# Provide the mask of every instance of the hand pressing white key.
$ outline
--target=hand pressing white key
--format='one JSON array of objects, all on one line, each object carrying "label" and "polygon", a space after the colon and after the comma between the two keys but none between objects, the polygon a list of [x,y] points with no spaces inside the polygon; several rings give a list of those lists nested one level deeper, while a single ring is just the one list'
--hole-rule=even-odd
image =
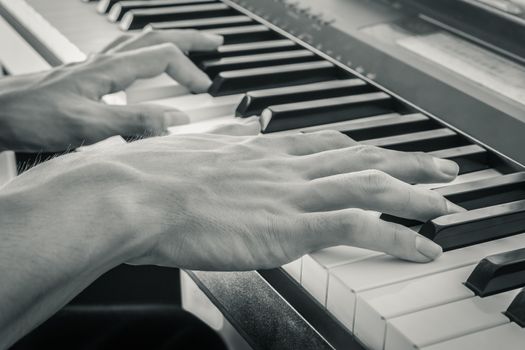
[{"label": "hand pressing white key", "polygon": [[[463,210],[435,192],[410,185],[403,181],[428,183],[450,181],[456,177],[459,168],[454,162],[436,159],[426,154],[405,153],[360,146],[343,134],[332,131],[291,135],[232,136],[219,134],[183,134],[145,139],[128,144],[92,148],[85,151],[56,158],[33,168],[12,181],[0,190],[0,273],[0,348],[7,346],[50,315],[102,274],[121,263],[162,265],[190,269],[219,270],[250,270],[280,266],[310,252],[330,246],[347,245],[382,251],[400,258],[417,262],[427,262],[439,257],[442,248],[408,228],[381,220],[366,210],[372,210],[423,221]],[[256,119],[246,121],[245,131],[252,129]]]},{"label": "hand pressing white key", "polygon": [[190,30],[186,31],[145,32],[136,36],[124,37],[105,49],[104,53],[94,55],[84,62],[66,65],[44,72],[22,76],[0,79],[0,150],[5,149],[28,152],[47,152],[60,151],[96,142],[114,135],[137,136],[162,135],[169,126],[187,123],[189,118],[183,113],[173,108],[145,104],[122,106],[108,106],[101,101],[102,96],[123,90],[139,79],[149,78],[165,73],[194,92],[205,92],[211,83],[210,79],[191,62],[184,52],[195,50],[203,51],[216,49],[223,41],[222,37]]}]

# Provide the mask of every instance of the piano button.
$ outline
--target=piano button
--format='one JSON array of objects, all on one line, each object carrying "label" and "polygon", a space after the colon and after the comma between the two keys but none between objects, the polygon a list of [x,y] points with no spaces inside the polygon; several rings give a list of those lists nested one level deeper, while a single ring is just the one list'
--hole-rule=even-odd
[{"label": "piano button", "polygon": [[489,167],[488,156],[488,152],[481,146],[473,144],[473,145],[462,146],[438,151],[430,152],[430,154],[436,157],[452,160],[459,164],[459,174],[477,171],[485,169]]},{"label": "piano button", "polygon": [[424,310],[392,319],[388,322],[385,343],[385,350],[395,350],[418,349],[428,345],[467,335],[474,332],[483,330],[509,323],[509,319],[502,314],[518,291],[511,291],[484,298],[476,297],[466,299]]},{"label": "piano button", "polygon": [[524,248],[488,256],[481,260],[466,281],[465,285],[473,291],[477,295],[483,297],[507,291],[525,286],[525,250]]},{"label": "piano button", "polygon": [[224,38],[224,45],[245,43],[250,42],[271,40],[280,38],[278,34],[264,25],[247,25],[245,26],[228,27],[222,28],[218,28],[203,30],[203,32],[208,33],[220,35]]},{"label": "piano button", "polygon": [[369,349],[382,349],[384,341],[387,322],[394,318],[437,306],[476,296],[475,294],[463,284],[474,268],[474,264],[459,268],[434,274],[413,280],[401,282],[361,293],[357,298],[353,334]]},{"label": "piano button", "polygon": [[329,278],[327,302],[327,310],[352,331],[357,296],[364,292],[401,282],[413,280],[449,270],[475,264],[484,257],[499,252],[515,249],[516,245],[522,244],[525,237],[524,233],[516,236],[512,236],[447,252],[438,259],[428,264],[416,264],[398,259],[388,255],[384,254],[359,261],[354,263],[341,265],[329,270]]},{"label": "piano button", "polygon": [[348,129],[341,131],[356,141],[386,137],[402,134],[417,132],[434,129],[439,127],[439,125],[425,115],[418,113],[414,114],[394,116],[388,119],[382,120],[378,120],[372,119],[364,123],[351,125]]},{"label": "piano button", "polygon": [[282,40],[275,40],[263,41],[252,43],[243,43],[239,44],[223,45],[218,48],[217,51],[211,52],[194,52],[190,53],[190,58],[197,63],[206,59],[226,57],[256,54],[261,53],[282,51],[296,49],[301,49],[301,47],[297,45],[292,41],[288,39],[284,39]]},{"label": "piano button", "polygon": [[216,4],[208,4],[181,6],[170,7],[166,8],[146,9],[131,10],[125,14],[120,23],[120,29],[125,30],[140,29],[153,22],[161,22],[179,20],[187,20],[191,19],[215,17],[235,15],[239,13],[223,3],[218,3]]},{"label": "piano button", "polygon": [[[522,290],[515,298],[510,305],[506,311],[505,314],[509,319],[523,328],[525,327],[525,290]],[[525,345],[525,340],[524,338],[522,345]]]},{"label": "piano button", "polygon": [[500,177],[482,180],[465,184],[443,187],[435,190],[454,203],[459,205],[469,210],[501,204],[508,202],[525,199],[525,172],[519,172],[500,176]]},{"label": "piano button", "polygon": [[250,68],[296,63],[300,63],[315,60],[319,57],[309,50],[293,50],[291,51],[284,51],[272,53],[268,53],[221,58],[210,60],[206,60],[200,63],[199,67],[213,79],[216,75],[222,71],[236,70]]},{"label": "piano button", "polygon": [[100,14],[105,14],[109,13],[109,12],[115,3],[119,2],[121,0],[100,0],[97,5],[97,12],[102,13]]},{"label": "piano button", "polygon": [[328,248],[303,256],[303,262],[301,284],[321,305],[326,306],[326,294],[328,282],[328,270],[343,264],[355,262],[372,256],[379,255],[379,252],[354,247],[346,246],[337,246]]},{"label": "piano button", "polygon": [[469,142],[450,129],[446,128],[432,130],[419,132],[400,135],[366,140],[361,140],[362,143],[391,149],[401,151],[418,151],[429,152],[443,149],[456,147],[465,145]]},{"label": "piano button", "polygon": [[217,0],[146,0],[138,1],[133,0],[129,1],[120,1],[113,5],[110,10],[108,14],[108,18],[111,22],[115,22],[120,21],[125,14],[126,13],[131,10],[143,9],[152,8],[163,8],[168,7],[188,5],[206,3],[217,3]]},{"label": "piano button", "polygon": [[226,16],[224,17],[208,18],[188,20],[171,21],[151,23],[146,26],[146,28],[151,29],[157,30],[174,29],[190,29],[201,30],[217,28],[222,28],[232,26],[236,26],[252,24],[254,23],[250,17],[246,16]]},{"label": "piano button", "polygon": [[318,61],[314,62],[303,63],[239,70],[222,72],[216,76],[209,90],[210,94],[215,96],[240,93],[252,90],[262,89],[315,82],[327,80],[332,80],[338,77],[339,73],[332,63],[325,61]]},{"label": "piano button", "polygon": [[267,133],[277,131],[346,120],[383,114],[393,111],[395,107],[394,102],[390,96],[382,92],[373,92],[364,94],[292,103],[288,104],[271,106],[264,110],[261,115],[261,120],[262,130]]},{"label": "piano button", "polygon": [[267,106],[304,101],[314,99],[327,98],[369,92],[373,90],[372,86],[359,79],[348,79],[346,80],[335,80],[308,84],[247,92],[236,111],[236,116],[246,117],[254,115],[259,115]]},{"label": "piano button", "polygon": [[471,210],[466,212],[443,216],[426,222],[421,228],[419,233],[432,240],[438,244],[446,251],[504,237],[525,231],[525,200],[519,200],[514,202],[496,205],[489,207]]},{"label": "piano button", "polygon": [[465,350],[469,349],[482,350],[492,350],[496,349],[513,350],[523,350],[525,342],[525,331],[513,322],[484,330],[471,333],[467,335],[421,348],[421,350]]}]

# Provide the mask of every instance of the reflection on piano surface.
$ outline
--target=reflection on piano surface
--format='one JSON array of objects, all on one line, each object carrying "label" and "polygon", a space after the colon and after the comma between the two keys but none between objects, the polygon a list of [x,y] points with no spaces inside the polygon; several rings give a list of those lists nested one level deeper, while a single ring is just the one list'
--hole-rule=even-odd
[{"label": "reflection on piano surface", "polygon": [[[382,218],[417,228],[421,233],[442,245],[446,253],[437,261],[423,265],[408,263],[376,252],[350,247],[337,247],[310,254],[284,268],[295,282],[287,282],[295,288],[304,288],[319,309],[336,318],[329,326],[340,327],[358,342],[346,343],[355,348],[398,350],[414,348],[430,350],[449,349],[523,349],[525,345],[525,301],[518,288],[525,286],[525,250],[514,250],[525,245],[525,176],[522,166],[404,100],[358,73],[276,27],[233,2],[212,0],[91,1],[87,4],[54,0],[16,2],[4,1],[0,2],[20,26],[25,19],[16,17],[23,13],[31,13],[28,3],[51,24],[40,33],[30,33],[36,29],[28,27],[29,35],[36,41],[54,26],[62,33],[62,42],[47,47],[50,62],[78,60],[82,55],[75,47],[87,54],[102,42],[116,37],[120,31],[180,29],[196,29],[225,36],[225,44],[214,53],[194,53],[189,57],[214,81],[208,93],[193,95],[165,77],[137,83],[127,91],[127,101],[164,104],[186,111],[195,123],[189,126],[172,128],[173,133],[199,130],[235,117],[242,118],[259,114],[264,133],[288,133],[335,129],[362,143],[396,150],[428,152],[436,156],[454,160],[460,165],[460,175],[453,183],[424,185],[442,193],[451,201],[466,208],[466,212],[440,217],[425,223],[409,221],[389,216]],[[329,345],[342,349],[341,342],[320,330],[321,335]],[[64,18],[65,12],[88,18]],[[487,4],[504,2],[481,1]]]}]

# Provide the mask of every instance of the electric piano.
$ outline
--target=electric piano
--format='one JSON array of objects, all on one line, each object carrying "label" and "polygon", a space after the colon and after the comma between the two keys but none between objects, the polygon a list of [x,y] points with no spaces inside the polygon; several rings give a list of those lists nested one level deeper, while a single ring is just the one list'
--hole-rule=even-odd
[{"label": "electric piano", "polygon": [[[188,270],[182,275],[183,303],[218,330],[233,329],[237,337],[226,335],[233,348],[276,349],[357,349],[390,350],[523,349],[525,344],[525,248],[525,5],[524,1],[474,0],[419,1],[361,0],[164,0],[118,1],[0,0],[0,30],[14,48],[27,53],[23,62],[9,50],[0,54],[5,71],[13,74],[49,68],[56,65],[82,60],[125,32],[153,29],[195,29],[223,35],[226,43],[213,53],[194,53],[189,57],[214,80],[208,93],[193,94],[165,76],[138,82],[122,94],[107,97],[108,103],[156,103],[177,107],[190,115],[193,124],[172,128],[170,132],[201,132],[218,123],[255,115],[260,117],[263,133],[293,133],[335,129],[365,144],[406,151],[421,151],[457,161],[461,171],[454,183],[422,185],[439,192],[468,211],[420,223],[383,215],[383,219],[409,225],[445,248],[443,256],[430,264],[416,264],[398,260],[381,253],[342,245],[309,254],[276,270],[220,273]],[[17,155],[21,161],[28,155]]]}]

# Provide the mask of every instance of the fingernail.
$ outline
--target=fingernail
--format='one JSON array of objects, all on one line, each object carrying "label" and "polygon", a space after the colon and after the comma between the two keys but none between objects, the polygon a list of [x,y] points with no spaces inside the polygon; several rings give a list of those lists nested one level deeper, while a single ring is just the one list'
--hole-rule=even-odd
[{"label": "fingernail", "polygon": [[180,111],[165,111],[164,114],[164,124],[166,128],[170,126],[187,124],[191,121],[187,115]]},{"label": "fingernail", "polygon": [[440,171],[449,177],[456,177],[459,171],[459,167],[458,164],[452,161],[444,159],[436,158],[434,158],[434,160],[435,164]]},{"label": "fingernail", "polygon": [[211,41],[218,46],[222,45],[224,43],[224,39],[222,36],[210,33],[203,33],[203,36],[210,40]]},{"label": "fingernail", "polygon": [[447,200],[446,203],[447,207],[447,211],[450,213],[457,213],[464,212],[467,210],[462,207],[453,203],[453,202]]},{"label": "fingernail", "polygon": [[434,260],[439,257],[442,253],[443,252],[441,247],[427,238],[421,236],[417,236],[419,237],[416,237],[416,248],[420,254],[424,255],[426,257],[431,260]]}]

